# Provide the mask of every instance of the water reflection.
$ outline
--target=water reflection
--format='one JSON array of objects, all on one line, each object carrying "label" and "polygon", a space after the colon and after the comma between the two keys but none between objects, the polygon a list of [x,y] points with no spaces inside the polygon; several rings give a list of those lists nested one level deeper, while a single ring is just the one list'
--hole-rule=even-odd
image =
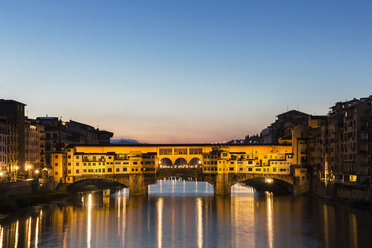
[{"label": "water reflection", "polygon": [[163,231],[163,214],[162,216],[163,210],[163,199],[159,199],[157,203],[157,214],[158,218],[157,221],[158,225],[157,226],[157,230],[158,234],[157,239],[158,248],[160,248],[162,247]]},{"label": "water reflection", "polygon": [[267,197],[267,223],[268,241],[268,246],[269,248],[273,248],[273,194],[269,192],[265,192]]},{"label": "water reflection", "polygon": [[129,197],[127,188],[112,194],[108,192],[94,192],[66,201],[35,209],[30,215],[0,223],[0,247],[168,247],[364,247],[368,247],[372,233],[372,218],[371,213],[330,205],[308,197],[294,198],[290,196],[277,197],[270,193],[257,193],[251,188],[241,185],[234,186],[231,198],[214,197],[212,186],[204,182],[195,182],[172,180],[167,180],[150,186],[150,195],[146,197]]}]

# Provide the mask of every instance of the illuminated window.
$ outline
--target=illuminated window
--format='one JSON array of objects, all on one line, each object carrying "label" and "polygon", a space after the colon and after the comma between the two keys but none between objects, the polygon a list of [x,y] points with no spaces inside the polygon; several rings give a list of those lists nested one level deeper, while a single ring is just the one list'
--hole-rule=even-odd
[{"label": "illuminated window", "polygon": [[163,149],[159,149],[159,155],[172,155],[172,149],[170,148],[161,148]]},{"label": "illuminated window", "polygon": [[202,149],[200,148],[191,148],[189,149],[190,155],[195,155],[202,154]]}]

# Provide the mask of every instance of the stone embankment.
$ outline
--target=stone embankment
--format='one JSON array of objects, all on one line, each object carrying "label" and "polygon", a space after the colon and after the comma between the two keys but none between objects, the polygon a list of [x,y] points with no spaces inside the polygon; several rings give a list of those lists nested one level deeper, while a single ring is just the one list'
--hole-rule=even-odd
[{"label": "stone embankment", "polygon": [[318,180],[313,180],[312,185],[312,193],[317,196],[323,198],[333,201],[343,203],[350,206],[364,208],[368,209],[372,209],[372,190],[370,186],[359,187],[352,185],[347,185],[339,184],[331,182],[326,184]]},{"label": "stone embankment", "polygon": [[58,192],[54,191],[54,186],[52,178],[47,178],[45,179],[33,179],[25,180],[17,182],[1,183],[0,186],[0,213],[8,213],[17,212],[24,208],[30,207],[39,204],[44,204],[60,198],[68,196],[70,194],[63,192]]}]

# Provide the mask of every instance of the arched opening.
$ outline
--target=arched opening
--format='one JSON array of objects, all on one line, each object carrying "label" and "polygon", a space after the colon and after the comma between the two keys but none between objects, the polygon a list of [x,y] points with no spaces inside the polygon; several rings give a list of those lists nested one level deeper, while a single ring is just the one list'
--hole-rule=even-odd
[{"label": "arched opening", "polygon": [[159,168],[172,168],[173,163],[172,162],[169,158],[164,158],[160,160],[159,163]]},{"label": "arched opening", "polygon": [[174,166],[176,168],[187,168],[188,166],[188,165],[187,161],[183,158],[179,158],[175,161]]},{"label": "arched opening", "polygon": [[255,178],[249,179],[240,183],[250,186],[254,188],[259,192],[263,192],[267,191],[272,192],[275,194],[281,194],[279,195],[288,194],[292,194],[293,192],[293,185],[285,181],[279,179],[268,177],[259,177]]},{"label": "arched opening", "polygon": [[116,190],[117,188],[126,187],[126,186],[118,182],[104,179],[84,179],[71,184],[67,186],[67,191],[72,192],[90,191],[94,190],[103,189],[109,189]]},{"label": "arched opening", "polygon": [[193,158],[189,161],[191,162],[189,163],[192,168],[201,168],[202,166],[202,161],[198,158]]},{"label": "arched opening", "polygon": [[[203,178],[190,174],[190,176],[185,175],[183,176],[171,176],[170,174],[166,174],[169,175],[162,178],[159,178],[155,181],[149,185],[149,195],[164,194],[191,194],[193,195],[198,194],[202,195],[209,194],[214,194],[214,189],[213,184],[208,181],[203,180]],[[185,169],[180,171],[186,171]]]}]

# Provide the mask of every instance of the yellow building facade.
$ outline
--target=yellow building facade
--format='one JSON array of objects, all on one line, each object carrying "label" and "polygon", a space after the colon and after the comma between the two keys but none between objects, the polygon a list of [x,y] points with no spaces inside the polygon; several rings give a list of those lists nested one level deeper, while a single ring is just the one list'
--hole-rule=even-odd
[{"label": "yellow building facade", "polygon": [[174,144],[150,145],[144,144],[142,145],[108,145],[104,146],[88,145],[83,145],[71,146],[65,152],[53,153],[52,160],[54,181],[58,182],[73,183],[89,176],[100,176],[134,174],[155,174],[159,169],[174,168],[192,168],[201,169],[203,174],[255,173],[264,174],[271,174],[290,175],[292,165],[299,166],[301,164],[294,164],[292,146],[288,145],[231,145],[199,144],[186,145]]}]

